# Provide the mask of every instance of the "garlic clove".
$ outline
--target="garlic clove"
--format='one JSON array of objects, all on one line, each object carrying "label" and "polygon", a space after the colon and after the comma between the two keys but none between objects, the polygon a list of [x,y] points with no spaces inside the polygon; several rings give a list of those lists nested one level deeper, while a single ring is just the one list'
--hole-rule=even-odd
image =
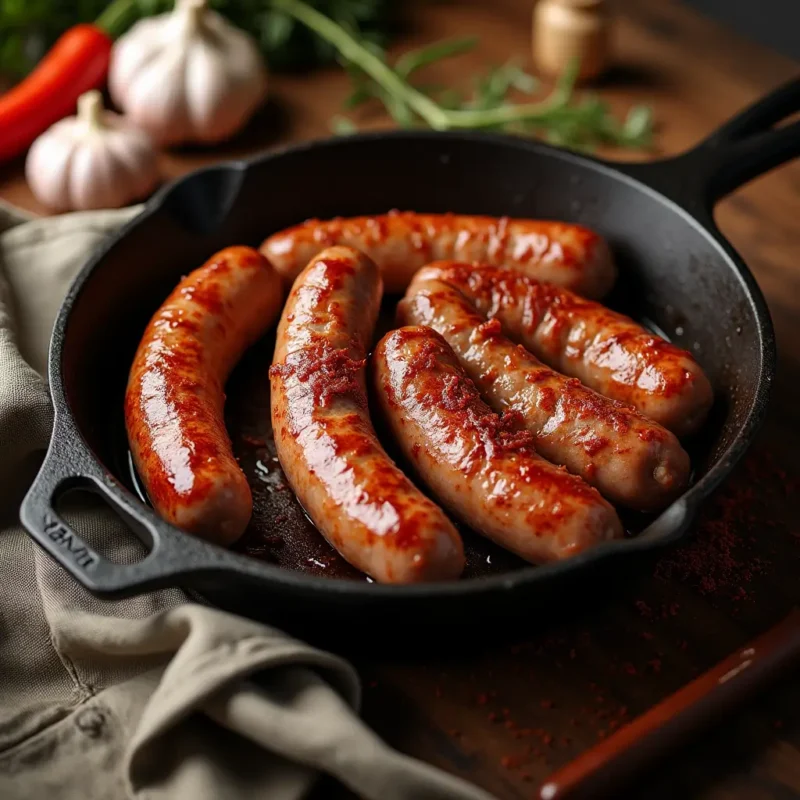
[{"label": "garlic clove", "polygon": [[128,126],[122,117],[102,109],[102,99],[99,92],[93,91],[82,95],[78,103],[78,116],[62,120],[50,128],[36,140],[29,151],[26,163],[26,175],[30,186],[36,197],[54,210],[109,208],[123,206],[148,194],[159,182],[157,159],[152,141],[146,133]]},{"label": "garlic clove", "polygon": [[48,207],[58,211],[70,208],[68,199],[70,163],[74,152],[74,148],[70,131],[71,126],[59,122],[49,130],[57,135],[50,137],[43,135],[36,139],[29,150],[25,165],[26,179],[38,200]]},{"label": "garlic clove", "polygon": [[174,11],[148,20],[149,26],[138,23],[115,44],[110,67],[109,86],[114,101],[134,123],[145,129],[160,143],[174,144],[191,141],[209,143],[228,138],[245,124],[265,98],[267,86],[267,70],[254,39],[208,8],[203,0],[178,0]]}]

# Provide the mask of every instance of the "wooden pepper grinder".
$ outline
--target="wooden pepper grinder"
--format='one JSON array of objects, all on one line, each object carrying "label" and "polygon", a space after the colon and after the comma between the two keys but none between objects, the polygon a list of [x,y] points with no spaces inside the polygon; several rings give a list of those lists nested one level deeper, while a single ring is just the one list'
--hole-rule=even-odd
[{"label": "wooden pepper grinder", "polygon": [[600,75],[608,64],[610,53],[611,12],[605,0],[539,0],[534,8],[533,21],[533,58],[542,73],[553,76],[560,75],[573,58],[580,58],[579,81],[589,81]]}]

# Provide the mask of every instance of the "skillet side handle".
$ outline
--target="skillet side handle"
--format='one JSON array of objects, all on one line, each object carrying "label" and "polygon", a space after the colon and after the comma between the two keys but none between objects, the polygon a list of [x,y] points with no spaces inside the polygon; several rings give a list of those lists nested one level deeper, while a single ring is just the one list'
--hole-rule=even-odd
[{"label": "skillet side handle", "polygon": [[[179,579],[224,568],[231,557],[227,552],[184,535],[138,508],[123,489],[90,467],[92,460],[83,458],[79,449],[71,446],[70,437],[54,436],[45,459],[20,508],[20,520],[33,539],[78,582],[93,593],[123,597],[175,585]],[[57,504],[60,497],[69,491],[78,489],[97,493],[110,506],[126,525],[150,550],[143,560],[129,564],[119,564],[110,561],[91,547],[58,513]],[[191,584],[182,579],[181,584]]]},{"label": "skillet side handle", "polygon": [[786,83],[730,119],[707,138],[687,152],[672,158],[651,162],[613,165],[628,174],[647,183],[691,210],[709,210],[721,199],[753,179],[800,155],[800,119],[778,128],[773,127],[800,110],[800,76]]}]

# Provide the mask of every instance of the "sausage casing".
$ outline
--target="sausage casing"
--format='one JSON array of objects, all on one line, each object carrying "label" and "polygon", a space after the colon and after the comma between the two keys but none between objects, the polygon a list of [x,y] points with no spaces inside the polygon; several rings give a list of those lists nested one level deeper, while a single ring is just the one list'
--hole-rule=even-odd
[{"label": "sausage casing", "polygon": [[184,278],[154,315],[144,333],[130,371],[125,400],[125,422],[134,463],[155,509],[164,519],[189,532],[224,546],[233,542],[243,533],[252,512],[252,498],[247,481],[235,459],[223,419],[224,387],[227,376],[246,348],[270,326],[279,312],[283,294],[281,278],[263,255],[250,247],[230,247],[217,253],[207,263]]},{"label": "sausage casing", "polygon": [[439,262],[425,267],[417,276],[417,280],[440,279],[460,290],[484,316],[500,321],[505,333],[555,370],[579,379],[583,384],[608,397],[633,406],[644,415],[680,436],[692,433],[702,425],[714,399],[710,382],[692,355],[646,330],[629,318],[565,289],[536,281],[518,272],[495,267],[453,262]]},{"label": "sausage casing", "polygon": [[422,214],[394,211],[387,214],[369,217],[339,218],[327,221],[313,219],[270,236],[261,244],[261,250],[284,276],[293,280],[313,256],[329,245],[347,245],[363,251],[379,265],[387,293],[400,293],[405,291],[415,272],[431,261],[446,259],[487,263],[519,270],[537,279],[567,287],[587,297],[601,297],[610,290],[616,277],[616,270],[606,241],[596,233],[580,225],[559,222],[448,214]]},{"label": "sausage casing", "polygon": [[439,507],[419,492],[382,449],[369,419],[365,383],[366,352],[375,326],[382,293],[381,279],[376,265],[368,257],[349,247],[332,247],[315,256],[295,282],[279,323],[274,361],[270,370],[272,419],[278,457],[295,494],[321,533],[349,562],[381,583],[403,583],[455,579],[465,563],[460,535]]},{"label": "sausage casing", "polygon": [[378,401],[397,442],[422,478],[444,505],[477,531],[530,562],[539,563],[564,559],[604,541],[623,536],[623,528],[613,508],[598,493],[581,479],[539,457],[532,446],[532,435],[521,427],[518,413],[499,417],[486,404],[443,338],[428,327],[408,327],[390,332],[381,340],[373,356],[373,375]]},{"label": "sausage casing", "polygon": [[576,378],[568,378],[546,367],[524,348],[505,337],[497,320],[487,321],[457,289],[440,280],[415,281],[398,308],[399,322],[408,325],[425,325],[439,332],[452,348],[468,374],[496,412],[519,412],[534,437],[534,444],[540,455],[582,477],[612,501],[640,510],[655,510],[667,504],[678,495],[689,479],[689,457],[672,433],[640,415],[635,409],[604,397],[585,387]]}]

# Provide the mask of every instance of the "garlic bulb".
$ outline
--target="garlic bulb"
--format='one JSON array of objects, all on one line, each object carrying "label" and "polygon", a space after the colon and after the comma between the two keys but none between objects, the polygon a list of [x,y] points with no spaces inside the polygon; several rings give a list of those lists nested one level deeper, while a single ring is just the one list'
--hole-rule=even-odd
[{"label": "garlic bulb", "polygon": [[254,40],[245,32],[233,26],[217,13],[205,7],[205,0],[178,0],[173,12],[141,20],[116,42],[112,54],[109,77],[109,88],[114,101],[134,123],[150,133],[159,143],[174,144],[185,142],[218,142],[229,137],[244,125],[265,97],[267,82],[266,67]]},{"label": "garlic bulb", "polygon": [[62,119],[38,137],[29,150],[25,167],[27,181],[36,198],[54,210],[62,211],[121,207],[148,195],[159,182],[156,154],[152,140],[146,133],[131,126],[120,115],[103,110],[101,94],[95,89],[79,97],[77,116]]}]

